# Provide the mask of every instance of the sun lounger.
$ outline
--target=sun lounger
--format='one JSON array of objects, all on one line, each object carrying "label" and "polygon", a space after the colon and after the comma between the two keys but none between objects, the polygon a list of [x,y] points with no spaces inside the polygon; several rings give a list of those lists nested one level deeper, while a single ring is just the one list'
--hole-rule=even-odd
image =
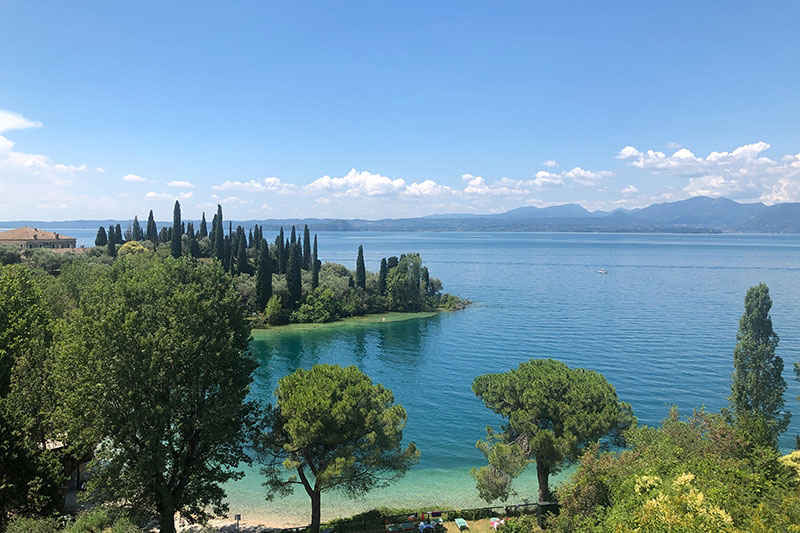
[{"label": "sun lounger", "polygon": [[403,532],[412,532],[414,528],[414,523],[412,522],[406,522],[408,523],[404,523],[400,526]]},{"label": "sun lounger", "polygon": [[399,525],[395,524],[391,524],[386,526],[386,532],[389,533],[399,533],[401,532],[401,528]]},{"label": "sun lounger", "polygon": [[458,518],[454,520],[457,526],[458,526],[459,530],[469,529],[469,527],[467,523],[464,519]]}]

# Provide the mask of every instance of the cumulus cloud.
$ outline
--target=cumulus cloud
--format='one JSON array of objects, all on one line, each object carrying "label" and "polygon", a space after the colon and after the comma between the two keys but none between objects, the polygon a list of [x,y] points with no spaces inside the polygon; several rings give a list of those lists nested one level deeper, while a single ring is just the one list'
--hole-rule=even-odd
[{"label": "cumulus cloud", "polygon": [[193,197],[193,192],[181,192],[176,195],[171,193],[159,193],[152,191],[145,194],[145,199],[166,200],[185,200],[189,199]]},{"label": "cumulus cloud", "polygon": [[352,168],[344,177],[333,177],[326,175],[315,180],[305,186],[304,190],[314,193],[328,193],[340,196],[361,196],[368,197],[385,196],[401,192],[406,189],[406,182],[400,178],[394,179],[364,171],[360,172]]},{"label": "cumulus cloud", "polygon": [[713,151],[704,157],[698,156],[687,148],[681,148],[669,155],[657,150],[640,151],[632,146],[626,146],[618,153],[617,158],[628,161],[629,165],[652,174],[688,178],[688,183],[683,189],[684,196],[724,196],[742,200],[759,200],[769,203],[800,200],[800,195],[794,185],[800,177],[800,155],[785,155],[777,161],[762,154],[771,148],[768,143],[761,141],[740,146],[730,151],[725,150]]},{"label": "cumulus cloud", "polygon": [[225,191],[226,190],[236,190],[250,192],[274,192],[280,194],[288,194],[297,190],[297,185],[283,183],[278,177],[268,177],[261,180],[237,181],[228,180],[218,185],[211,186],[213,190]]},{"label": "cumulus cloud", "polygon": [[554,167],[558,166],[558,163],[554,160],[547,160],[541,163],[541,164],[546,167]]},{"label": "cumulus cloud", "polygon": [[37,121],[32,121],[24,117],[23,115],[9,111],[0,109],[0,134],[8,131],[43,127],[42,123]]},{"label": "cumulus cloud", "polygon": [[148,180],[138,175],[132,174],[130,173],[124,176],[123,176],[122,180],[128,182],[147,182]]},{"label": "cumulus cloud", "polygon": [[179,180],[168,181],[167,186],[177,188],[194,188],[194,186],[191,182],[180,180]]},{"label": "cumulus cloud", "polygon": [[624,195],[628,195],[635,194],[639,192],[639,190],[636,186],[632,185],[628,185],[619,192]]}]

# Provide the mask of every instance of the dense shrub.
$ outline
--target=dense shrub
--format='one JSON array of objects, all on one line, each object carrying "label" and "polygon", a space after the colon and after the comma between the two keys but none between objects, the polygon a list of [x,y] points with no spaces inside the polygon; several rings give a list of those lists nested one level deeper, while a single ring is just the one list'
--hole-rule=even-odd
[{"label": "dense shrub", "polygon": [[21,254],[18,248],[8,245],[4,244],[0,244],[0,265],[15,264],[20,262],[21,258]]}]

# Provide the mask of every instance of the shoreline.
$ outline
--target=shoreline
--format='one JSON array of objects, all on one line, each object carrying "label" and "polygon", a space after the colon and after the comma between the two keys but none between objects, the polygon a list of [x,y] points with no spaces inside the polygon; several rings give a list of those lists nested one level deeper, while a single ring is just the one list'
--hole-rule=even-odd
[{"label": "shoreline", "polygon": [[361,325],[386,324],[436,316],[450,311],[445,309],[440,310],[415,312],[406,313],[402,312],[391,312],[370,314],[343,318],[335,321],[323,323],[293,323],[281,325],[252,328],[252,333],[255,339],[256,335],[262,336],[269,333],[296,332],[341,327],[346,326]]}]

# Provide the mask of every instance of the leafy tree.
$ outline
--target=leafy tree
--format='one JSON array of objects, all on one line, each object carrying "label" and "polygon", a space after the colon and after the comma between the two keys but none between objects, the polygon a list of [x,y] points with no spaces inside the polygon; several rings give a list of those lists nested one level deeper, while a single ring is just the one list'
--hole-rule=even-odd
[{"label": "leafy tree", "polygon": [[383,295],[386,293],[386,287],[388,271],[387,262],[386,258],[382,258],[381,260],[379,274],[378,289],[380,294]]},{"label": "leafy tree", "polygon": [[144,236],[140,224],[138,220],[138,216],[135,216],[133,221],[132,228],[132,239],[136,241],[142,240]]},{"label": "leafy tree", "polygon": [[21,255],[20,251],[17,247],[9,245],[4,244],[0,244],[0,265],[18,264],[21,260]]},{"label": "leafy tree", "polygon": [[56,389],[61,399],[65,433],[99,445],[88,488],[90,494],[128,502],[132,507],[157,514],[162,532],[173,533],[175,512],[194,522],[225,512],[223,482],[242,477],[236,466],[249,460],[243,449],[254,407],[245,401],[256,363],[246,355],[250,329],[231,278],[225,275],[218,263],[194,263],[186,259],[162,258],[141,254],[121,258],[114,263],[109,277],[90,286],[65,325],[56,360]]},{"label": "leafy tree", "polygon": [[585,369],[571,369],[561,362],[551,359],[541,359],[521,363],[517,368],[505,373],[487,374],[477,377],[471,387],[487,407],[507,420],[502,432],[497,432],[487,426],[487,439],[478,441],[477,446],[487,458],[490,465],[472,470],[481,497],[489,502],[499,498],[507,499],[512,487],[512,480],[520,475],[532,460],[536,462],[540,501],[550,501],[549,476],[559,471],[565,463],[576,460],[584,447],[606,435],[615,434],[633,421],[630,405],[618,401],[615,389],[601,374]]},{"label": "leafy tree", "polygon": [[226,259],[224,234],[222,209],[220,204],[217,205],[217,213],[215,217],[216,222],[216,226],[214,230],[214,248],[215,254],[213,255],[224,264]]},{"label": "leafy tree", "polygon": [[272,260],[270,256],[269,247],[265,241],[261,241],[258,251],[257,259],[256,286],[256,307],[259,312],[263,312],[272,295]]},{"label": "leafy tree", "polygon": [[201,238],[209,236],[208,235],[207,223],[206,221],[205,214],[203,211],[202,215],[199,232]]},{"label": "leafy tree", "polygon": [[114,227],[110,225],[109,229],[107,241],[107,252],[110,257],[116,257],[117,253],[116,244],[117,244],[116,233]]},{"label": "leafy tree", "polygon": [[308,270],[308,271],[312,270],[312,257],[310,237],[310,233],[308,225],[304,225],[303,244],[303,269]]},{"label": "leafy tree", "polygon": [[[404,474],[420,457],[413,441],[404,451],[401,447],[402,432],[408,417],[402,406],[395,404],[392,392],[379,384],[373,384],[369,377],[354,366],[343,368],[337,365],[316,365],[309,370],[300,369],[281,379],[275,392],[276,403],[266,407],[265,422],[267,429],[258,443],[259,457],[264,464],[262,472],[266,477],[267,499],[291,494],[296,484],[302,485],[309,496],[312,504],[311,533],[319,533],[321,493],[337,489],[352,497],[357,497],[376,487],[383,487]],[[285,477],[285,470],[294,470],[297,476]]]},{"label": "leafy tree", "polygon": [[392,256],[388,258],[387,263],[387,267],[389,271],[390,271],[398,266],[399,262],[398,257],[394,256]]},{"label": "leafy tree", "polygon": [[318,288],[319,284],[319,276],[320,262],[318,258],[317,236],[315,233],[314,240],[312,256],[312,281],[311,285],[312,289]]},{"label": "leafy tree", "polygon": [[366,271],[364,262],[363,247],[362,245],[359,245],[356,266],[356,277],[355,282],[356,286],[366,290]]},{"label": "leafy tree", "polygon": [[181,227],[181,212],[179,203],[176,199],[174,206],[172,231],[171,240],[171,254],[173,258],[179,258],[182,254],[182,243],[181,239],[182,235]]},{"label": "leafy tree", "polygon": [[286,323],[288,319],[288,314],[284,308],[280,296],[273,294],[268,301],[264,311],[265,319],[270,325],[278,325]]},{"label": "leafy tree", "polygon": [[422,310],[423,304],[420,292],[420,275],[421,259],[418,254],[403,254],[399,260],[396,266],[390,269],[388,274],[386,292],[391,310],[410,312]]},{"label": "leafy tree", "polygon": [[95,246],[106,246],[108,241],[106,230],[103,226],[100,226],[97,233],[95,240]]},{"label": "leafy tree", "polygon": [[158,232],[156,224],[154,220],[153,210],[150,210],[147,223],[146,230],[146,239],[152,242],[155,248],[158,240]]},{"label": "leafy tree", "polygon": [[788,387],[782,375],[784,366],[782,358],[775,353],[779,340],[778,336],[774,331],[769,313],[772,303],[767,286],[763,283],[749,289],[745,297],[745,311],[740,320],[737,342],[734,352],[734,368],[730,399],[733,410],[740,424],[750,429],[752,439],[757,434],[761,434],[763,439],[777,445],[777,436],[787,428],[791,415],[784,408],[784,393]]},{"label": "leafy tree", "polygon": [[292,322],[303,322],[324,323],[334,321],[338,319],[337,304],[333,291],[327,288],[318,287],[311,292],[298,310],[292,313]]},{"label": "leafy tree", "polygon": [[241,226],[239,228],[240,232],[237,244],[237,252],[236,265],[239,272],[250,274],[251,271],[247,256],[247,246],[246,237]]},{"label": "leafy tree", "polygon": [[302,275],[301,271],[302,261],[302,252],[299,244],[295,243],[289,245],[288,259],[287,264],[286,280],[292,307],[299,305],[302,296]]}]

